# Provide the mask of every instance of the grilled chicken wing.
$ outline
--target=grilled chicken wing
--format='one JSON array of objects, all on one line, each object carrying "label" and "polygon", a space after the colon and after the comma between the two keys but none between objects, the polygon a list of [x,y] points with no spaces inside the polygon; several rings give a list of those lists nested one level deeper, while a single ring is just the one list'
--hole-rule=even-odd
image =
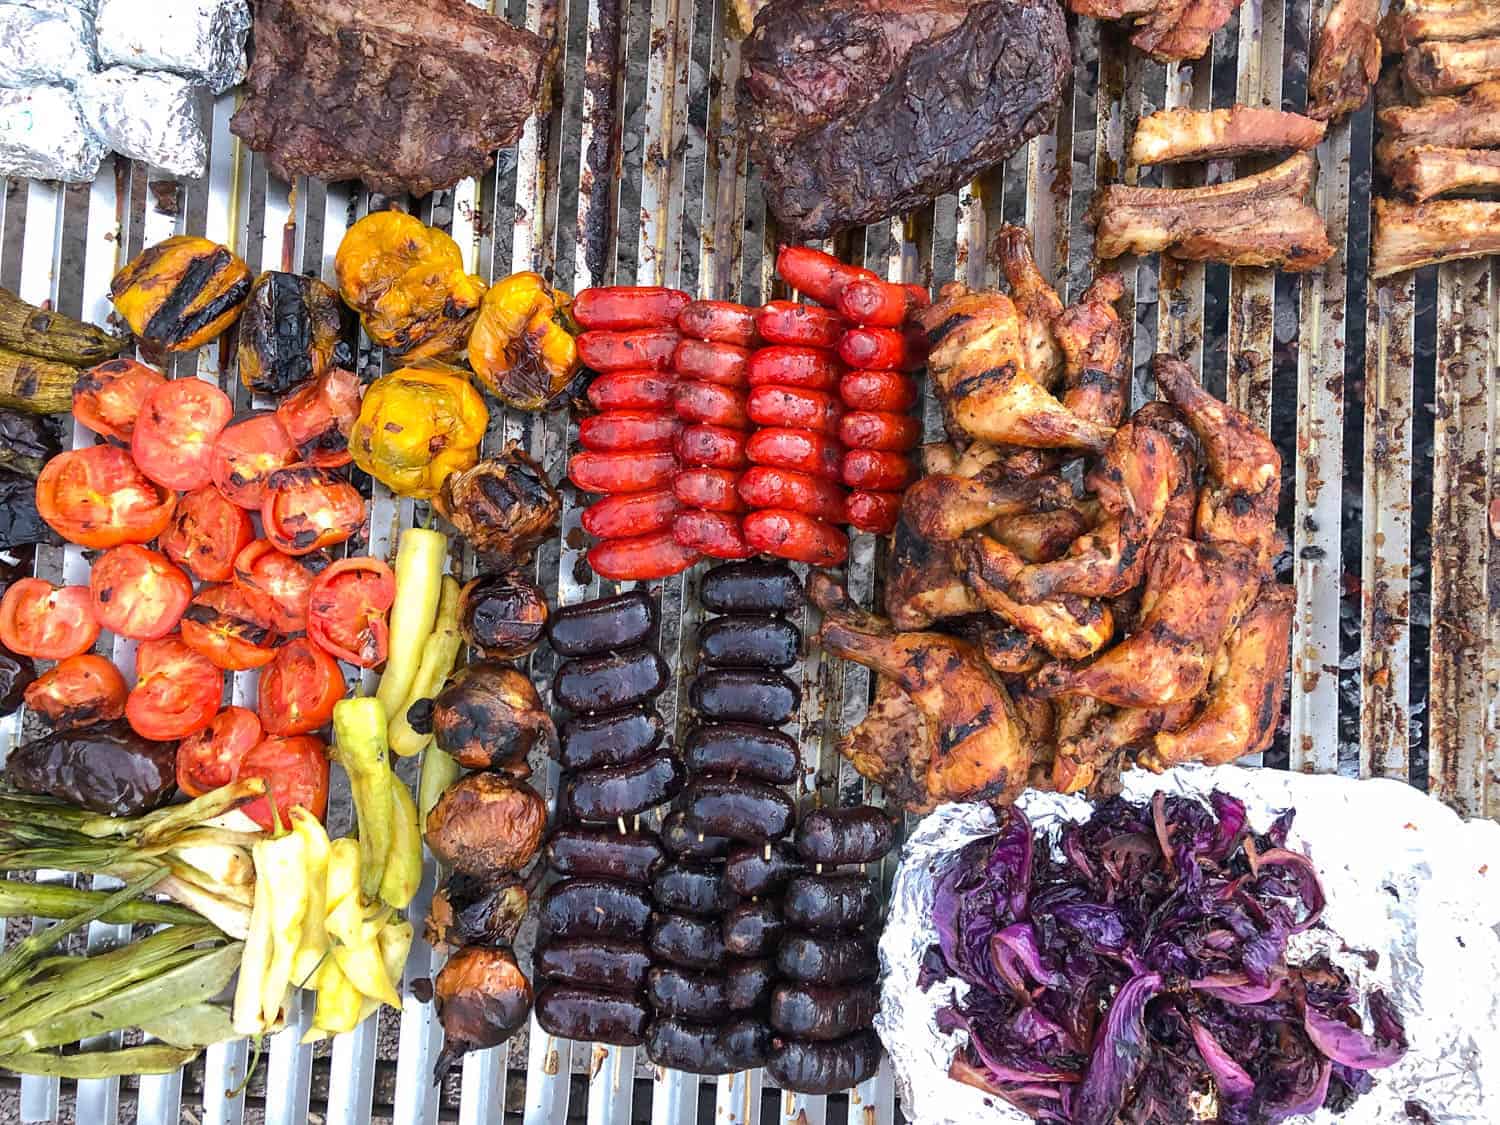
[{"label": "grilled chicken wing", "polygon": [[1308,116],[1325,122],[1340,120],[1365,104],[1379,76],[1381,61],[1381,45],[1377,31],[1380,14],[1380,0],[1337,0],[1319,34],[1308,81],[1309,105]]},{"label": "grilled chicken wing", "polygon": [[988,534],[1012,551],[1028,564],[1047,563],[1062,557],[1079,537],[1084,535],[1097,521],[1097,504],[1091,501],[1081,501],[1069,507],[1047,512],[1031,512],[996,519],[987,528]]},{"label": "grilled chicken wing", "polygon": [[923,629],[940,620],[984,611],[984,606],[964,582],[953,561],[951,544],[933,544],[919,536],[900,518],[894,531],[892,557],[885,592],[885,606],[887,614],[898,629],[907,630]]},{"label": "grilled chicken wing", "polygon": [[920,815],[932,810],[937,803],[927,790],[926,775],[934,750],[930,724],[909,693],[887,676],[877,676],[875,696],[863,720],[840,741],[839,751],[863,777],[882,786],[887,800],[897,803],[908,812]]},{"label": "grilled chicken wing", "polygon": [[1104,427],[1118,426],[1124,414],[1128,396],[1128,377],[1123,365],[1126,333],[1115,306],[1124,294],[1123,278],[1117,273],[1106,273],[1094,279],[1078,303],[1065,309],[1055,322],[1054,330],[1064,355],[1065,389],[1062,400],[1064,408],[1079,417]]},{"label": "grilled chicken wing", "polygon": [[993,243],[993,255],[998,258],[1010,288],[1010,296],[1021,317],[1023,342],[1027,373],[1035,380],[1050,389],[1062,367],[1062,355],[1053,334],[1053,325],[1064,307],[1060,298],[1036,267],[1030,233],[1024,228],[1008,225],[1001,228]]},{"label": "grilled chicken wing", "polygon": [[893,633],[889,622],[855,608],[844,591],[828,576],[816,573],[809,581],[809,597],[826,616],[815,640],[827,651],[865,665],[893,679],[913,699],[934,733],[925,779],[928,796],[935,801],[991,799],[1003,803],[1012,802],[1026,785],[1031,757],[1026,731],[1017,720],[1009,696],[972,644],[937,633]]},{"label": "grilled chicken wing", "polygon": [[1031,511],[1062,508],[1072,501],[1071,491],[1065,482],[1055,476],[1017,481],[996,476],[990,469],[968,479],[948,473],[924,477],[908,489],[902,503],[903,518],[918,535],[935,542],[951,541],[998,518]]},{"label": "grilled chicken wing", "polygon": [[1252,550],[1231,542],[1214,544],[1177,539],[1161,541],[1153,548],[1142,605],[1142,620],[1136,632],[1088,664],[1050,664],[1032,675],[1030,689],[1043,697],[1086,694],[1119,707],[1155,708],[1196,698],[1205,690],[1218,651],[1258,589],[1256,556]]},{"label": "grilled chicken wing", "polygon": [[972,532],[955,544],[954,562],[961,568],[966,583],[987,609],[1014,625],[1055,657],[1077,661],[1099,650],[1113,636],[1113,618],[1102,602],[1067,595],[1030,603],[1019,602],[1011,592],[1013,582],[1026,565],[1020,557],[989,536]]}]

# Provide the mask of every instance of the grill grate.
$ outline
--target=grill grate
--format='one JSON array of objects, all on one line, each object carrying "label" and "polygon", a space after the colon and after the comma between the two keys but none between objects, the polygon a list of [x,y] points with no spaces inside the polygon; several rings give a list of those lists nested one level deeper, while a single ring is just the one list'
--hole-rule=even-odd
[{"label": "grill grate", "polygon": [[[1293,546],[1284,567],[1299,585],[1290,712],[1266,765],[1408,778],[1471,816],[1500,816],[1500,552],[1493,537],[1500,421],[1500,280],[1493,262],[1451,264],[1367,288],[1372,115],[1368,107],[1321,146],[1318,200],[1341,250],[1322,276],[1298,278],[1254,270],[1125,259],[1127,320],[1134,323],[1135,401],[1151,397],[1144,364],[1160,346],[1199,364],[1205,383],[1269,426],[1285,458],[1283,526]],[[771,295],[775,239],[739,131],[733,98],[740,63],[715,0],[507,0],[502,14],[561,42],[556,103],[484,177],[417,203],[415,213],[452,231],[472,268],[491,277],[534,267],[570,291],[600,283],[661,283],[754,303]],[[1163,67],[1128,50],[1119,32],[1080,20],[1073,31],[1077,68],[1056,127],[964,190],[909,217],[840,237],[831,247],[893,279],[997,285],[984,248],[1002,222],[1030,225],[1041,265],[1070,300],[1091,278],[1091,237],[1083,217],[1096,186],[1118,178],[1133,120],[1161,106],[1304,105],[1307,47],[1332,0],[1246,0],[1205,60]],[[538,1030],[464,1060],[460,1082],[429,1083],[440,1038],[429,1007],[409,999],[400,1015],[390,1012],[317,1051],[297,1045],[297,1027],[273,1038],[263,1070],[268,1122],[362,1122],[389,1105],[397,1122],[501,1120],[509,1075],[526,1075],[520,1113],[528,1125],[696,1122],[749,1123],[770,1112],[788,1124],[818,1125],[845,1112],[843,1100],[774,1095],[758,1072],[716,1080],[653,1070],[642,1052],[555,1041]],[[108,315],[107,280],[143,246],[180,231],[229,243],[255,269],[282,266],[332,277],[332,255],[348,223],[387,201],[316,182],[280,183],[227,132],[232,98],[212,105],[211,168],[205,181],[177,185],[120,160],[91,186],[8,181],[0,206],[0,284],[98,322]],[[864,713],[869,673],[812,655],[797,669],[805,699],[798,725],[813,788],[825,802],[874,796],[833,750],[834,737]],[[242,1079],[250,1052],[240,1042],[208,1050],[198,1096],[177,1075],[142,1079],[123,1091],[142,1122],[245,1120],[245,1099],[226,1095]],[[120,1119],[121,1083],[20,1082],[21,1119],[45,1120],[70,1110],[90,1124]],[[566,604],[608,591],[581,564],[577,498],[567,490],[561,535],[538,552],[538,576]],[[495,411],[486,448],[519,441],[559,480],[573,430],[569,418]],[[663,654],[681,670],[694,666],[700,570],[663,583]],[[368,540],[377,552],[426,511],[374,487]],[[870,536],[857,536],[849,567],[850,590],[867,605],[878,601],[883,550]],[[894,1120],[894,1086],[888,1065],[846,1103],[870,1125]],[[1140,183],[1177,186],[1229,179],[1234,167],[1221,161],[1200,169],[1147,170]],[[38,572],[76,582],[87,574],[81,551],[41,551]],[[172,374],[221,379],[219,353],[174,358]],[[430,976],[431,952],[418,938],[406,982]],[[660,701],[667,722],[682,722],[678,682]],[[348,789],[334,792],[331,827],[349,823]],[[555,800],[556,767],[537,760],[535,780]],[[234,676],[233,701],[253,699],[253,673]],[[380,371],[385,360],[362,340],[361,369]],[[550,682],[555,656],[533,657],[535,679]],[[110,654],[129,672],[134,645],[116,640]],[[14,743],[21,724],[0,719],[0,749]],[[117,927],[93,926],[91,945],[116,939]],[[430,862],[416,906],[425,910],[435,873]],[[225,382],[240,407],[256,405],[232,377]],[[937,434],[938,411],[927,402],[927,432]],[[18,1095],[14,1084],[0,1088],[0,1107]]]}]

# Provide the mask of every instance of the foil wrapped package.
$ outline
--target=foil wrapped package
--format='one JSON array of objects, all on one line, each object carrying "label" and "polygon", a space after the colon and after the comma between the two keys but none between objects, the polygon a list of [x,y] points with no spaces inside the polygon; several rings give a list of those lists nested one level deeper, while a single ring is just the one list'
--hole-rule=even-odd
[{"label": "foil wrapped package", "polygon": [[0,175],[79,182],[92,180],[109,149],[107,143],[85,121],[73,92],[61,86],[32,86],[18,89],[0,88]]},{"label": "foil wrapped package", "polygon": [[95,60],[92,12],[87,8],[65,0],[0,0],[0,87],[23,87],[42,84],[74,84],[95,67]]},{"label": "foil wrapped package", "polygon": [[220,94],[242,80],[247,72],[245,46],[252,19],[245,0],[99,0],[95,26],[99,56],[106,66],[121,65],[146,70],[165,70],[184,75]]},{"label": "foil wrapped package", "polygon": [[160,168],[176,176],[200,177],[206,169],[207,144],[202,103],[198,88],[187,77],[160,71],[140,71],[125,67],[114,67],[87,76],[78,86],[78,100],[84,119],[113,151]]},{"label": "foil wrapped package", "polygon": [[[1500,1120],[1500,823],[1463,820],[1447,807],[1402,783],[1228,767],[1182,767],[1160,776],[1137,770],[1124,777],[1124,798],[1145,803],[1157,791],[1202,799],[1218,788],[1246,802],[1252,827],[1263,832],[1284,809],[1296,810],[1287,846],[1312,857],[1328,897],[1322,926],[1292,937],[1287,960],[1301,964],[1321,953],[1335,962],[1365,995],[1379,987],[1397,1004],[1410,1047],[1398,1064],[1372,1073],[1375,1087],[1340,1115],[1324,1109],[1302,1120],[1321,1125],[1409,1125],[1414,1121],[1492,1125]],[[919,823],[904,849],[880,946],[883,991],[876,1027],[890,1054],[903,1107],[913,1125],[1023,1125],[1031,1118],[993,1095],[948,1078],[948,1066],[966,1033],[938,1031],[938,1014],[965,984],[947,979],[922,992],[916,981],[925,953],[939,938],[931,919],[935,879],[967,843],[996,830],[995,816],[986,805],[944,805]],[[1093,808],[1084,798],[1027,791],[1018,803],[1039,835],[1051,833],[1065,822],[1087,820]]]}]

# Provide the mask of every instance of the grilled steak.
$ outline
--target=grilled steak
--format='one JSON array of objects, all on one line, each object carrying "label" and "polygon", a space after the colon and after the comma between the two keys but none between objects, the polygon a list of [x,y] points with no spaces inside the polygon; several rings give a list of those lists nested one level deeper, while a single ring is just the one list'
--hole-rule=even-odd
[{"label": "grilled steak", "polygon": [[287,180],[300,173],[331,181],[357,178],[382,193],[423,195],[480,173],[490,164],[495,150],[516,140],[526,119],[536,110],[554,54],[546,41],[460,0],[261,0],[255,5],[254,52],[245,101],[231,121],[231,131],[267,156],[272,169]]},{"label": "grilled steak", "polygon": [[964,183],[1051,126],[1072,61],[1063,14],[1055,0],[914,0],[898,5],[882,0],[772,0],[756,17],[754,31],[745,44],[740,94],[742,113],[750,124],[752,151],[766,181],[769,205],[785,234],[807,239],[903,213]]}]

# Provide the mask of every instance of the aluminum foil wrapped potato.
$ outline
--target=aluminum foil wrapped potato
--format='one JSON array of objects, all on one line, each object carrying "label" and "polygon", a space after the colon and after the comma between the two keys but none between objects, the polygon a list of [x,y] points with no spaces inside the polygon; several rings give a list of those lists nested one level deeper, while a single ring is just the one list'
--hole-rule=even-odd
[{"label": "aluminum foil wrapped potato", "polygon": [[140,69],[172,71],[207,86],[218,95],[243,80],[247,70],[245,47],[252,19],[246,0],[172,0],[165,5],[159,0],[99,0],[94,24],[101,61]]}]

